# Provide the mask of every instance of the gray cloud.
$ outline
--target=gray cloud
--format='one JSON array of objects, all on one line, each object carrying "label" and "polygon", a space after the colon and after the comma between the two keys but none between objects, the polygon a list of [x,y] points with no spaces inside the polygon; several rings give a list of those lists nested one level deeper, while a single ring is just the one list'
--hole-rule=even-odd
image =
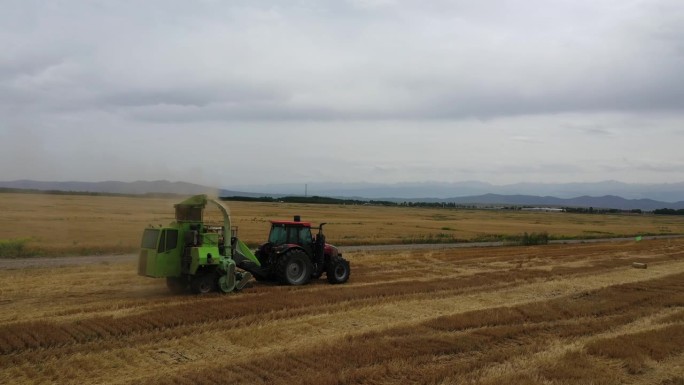
[{"label": "gray cloud", "polygon": [[[104,137],[100,158],[125,164],[110,173],[121,179],[138,164],[145,164],[144,175],[163,174],[173,179],[174,171],[160,161],[144,159],[133,150],[162,158],[162,152],[115,138],[129,136],[148,143],[162,132],[213,132],[206,140],[239,143],[243,156],[311,144],[311,137],[322,138],[327,151],[309,146],[303,155],[287,154],[287,159],[305,161],[310,167],[295,173],[300,179],[336,176],[347,181],[378,178],[385,181],[480,179],[513,183],[525,178],[598,180],[630,177],[629,172],[592,167],[627,157],[640,164],[677,165],[680,158],[674,135],[679,139],[684,116],[684,5],[675,0],[632,1],[605,0],[593,2],[532,0],[523,3],[510,0],[413,2],[384,0],[265,2],[168,1],[5,1],[0,18],[0,131],[5,137],[0,150],[27,139],[17,133],[28,128],[49,138],[44,144],[72,149],[70,159],[57,147],[52,152],[56,160],[48,167],[37,161],[22,171],[0,166],[1,179],[28,176],[47,178],[71,170],[85,178],[100,178],[95,171],[103,162],[81,167],[84,142],[64,143],[55,130],[87,137]],[[202,178],[256,178],[256,174],[287,178],[288,167],[272,165],[264,156],[251,163],[249,173],[227,165],[230,171],[202,172]],[[663,178],[684,178],[684,172],[674,167],[658,173]],[[185,143],[172,141],[167,148],[180,152]],[[212,162],[226,163],[227,156],[211,154]],[[191,162],[184,170],[202,170],[203,164]]]},{"label": "gray cloud", "polygon": [[[477,2],[434,2],[427,5],[410,2],[322,2],[313,7],[303,2],[286,8],[273,3],[217,3],[147,2],[143,5],[126,2],[109,3],[65,2],[48,8],[14,1],[10,15],[41,21],[6,34],[26,42],[6,55],[13,58],[0,68],[16,93],[33,91],[37,87],[52,87],[40,94],[42,100],[54,98],[57,105],[71,92],[80,96],[72,99],[82,104],[80,86],[86,82],[92,85],[90,108],[104,108],[111,103],[120,106],[178,105],[202,107],[193,114],[180,107],[177,115],[200,120],[216,114],[215,119],[301,118],[330,119],[449,119],[583,111],[681,110],[684,106],[684,79],[679,75],[683,54],[682,5],[667,1],[626,3],[609,1],[594,3],[563,2],[550,6],[545,2],[519,3],[504,1]],[[45,48],[63,53],[64,57],[39,57]]]}]

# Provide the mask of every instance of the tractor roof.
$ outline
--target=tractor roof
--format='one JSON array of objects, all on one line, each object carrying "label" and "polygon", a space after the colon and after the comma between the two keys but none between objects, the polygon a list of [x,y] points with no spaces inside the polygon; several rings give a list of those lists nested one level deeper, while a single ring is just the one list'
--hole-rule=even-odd
[{"label": "tractor roof", "polygon": [[311,227],[311,223],[310,222],[292,221],[286,221],[273,220],[269,221],[273,224],[278,225],[292,226],[307,227]]}]

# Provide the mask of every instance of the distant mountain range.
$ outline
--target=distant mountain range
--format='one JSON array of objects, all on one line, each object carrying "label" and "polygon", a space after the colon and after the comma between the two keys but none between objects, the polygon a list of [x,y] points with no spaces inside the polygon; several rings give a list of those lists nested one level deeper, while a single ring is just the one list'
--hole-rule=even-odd
[{"label": "distant mountain range", "polygon": [[[478,182],[438,183],[404,183],[387,185],[366,183],[352,184],[329,183],[308,185],[308,195],[348,198],[400,201],[447,202],[463,204],[574,207],[610,208],[626,210],[639,209],[648,211],[661,208],[684,209],[684,183],[666,184],[629,184],[613,181],[596,183],[540,184],[525,183],[501,186]],[[304,195],[304,184],[242,186],[234,190],[219,189],[185,182],[171,182],[166,180],[125,182],[114,181],[96,182],[47,182],[27,180],[0,182],[0,188],[127,194],[170,193],[184,195],[190,195],[206,193],[211,195],[259,197],[264,196]]]},{"label": "distant mountain range", "polygon": [[[385,184],[373,183],[311,183],[307,186],[309,195],[356,197],[362,197],[371,199],[392,198],[428,198],[445,199],[457,197],[478,196],[488,194],[509,195],[548,196],[567,199],[583,196],[603,196],[610,195],[619,196],[626,199],[649,199],[666,202],[673,202],[684,201],[684,182],[667,184],[632,184],[615,181],[606,181],[594,183],[521,183],[505,185],[497,185],[476,181],[466,181],[453,183],[433,182]],[[304,184],[278,184],[276,185],[255,185],[231,186],[235,189],[242,191],[257,191],[263,193],[294,194],[303,195],[305,188]]]},{"label": "distant mountain range", "polygon": [[453,202],[459,204],[513,205],[518,206],[538,206],[561,207],[582,207],[605,208],[625,210],[633,210],[638,209],[648,211],[664,208],[680,209],[684,208],[684,201],[676,202],[665,202],[648,199],[626,199],[618,196],[608,195],[599,197],[583,196],[567,199],[548,196],[510,195],[484,194],[484,195],[445,199],[446,202]]}]

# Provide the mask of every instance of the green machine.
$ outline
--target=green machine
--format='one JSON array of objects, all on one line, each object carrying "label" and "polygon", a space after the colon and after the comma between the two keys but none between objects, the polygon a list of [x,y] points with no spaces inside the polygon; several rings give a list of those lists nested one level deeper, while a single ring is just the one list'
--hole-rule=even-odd
[{"label": "green machine", "polygon": [[[252,276],[251,273],[237,270],[235,258],[241,261],[248,260],[260,266],[259,261],[244,243],[237,238],[237,227],[232,227],[228,210],[216,200],[208,199],[206,195],[197,195],[175,205],[175,221],[165,227],[144,229],[139,257],[138,275],[157,278],[166,278],[167,287],[176,294],[190,290],[195,293],[201,294],[216,290],[226,293],[243,289]],[[216,205],[223,215],[223,223],[210,225],[204,222],[204,211],[208,203]]]}]

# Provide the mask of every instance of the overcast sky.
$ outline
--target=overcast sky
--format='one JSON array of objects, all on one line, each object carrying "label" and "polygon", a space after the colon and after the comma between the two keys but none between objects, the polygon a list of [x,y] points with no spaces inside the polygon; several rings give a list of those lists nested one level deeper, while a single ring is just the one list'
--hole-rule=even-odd
[{"label": "overcast sky", "polygon": [[0,180],[31,179],[55,181],[151,180],[158,179],[179,180],[229,188],[246,184],[340,182],[399,182],[479,180],[496,184],[523,182],[587,182],[607,180],[652,183],[684,181],[684,3],[680,0],[564,0],[401,1],[383,0],[319,1],[84,1],[0,0]]}]

